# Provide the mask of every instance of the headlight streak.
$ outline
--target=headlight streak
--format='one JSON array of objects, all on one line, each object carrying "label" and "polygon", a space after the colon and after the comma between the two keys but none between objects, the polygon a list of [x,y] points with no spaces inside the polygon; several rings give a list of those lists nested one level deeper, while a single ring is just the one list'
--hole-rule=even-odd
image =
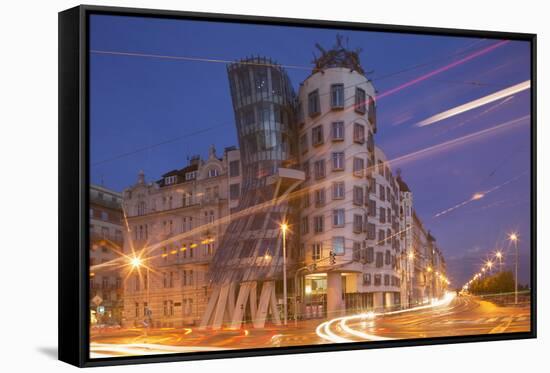
[{"label": "headlight streak", "polygon": [[92,342],[90,345],[91,350],[90,354],[92,358],[103,357],[114,357],[122,355],[143,355],[144,352],[151,355],[158,354],[181,353],[192,352],[229,350],[232,348],[222,347],[183,346],[174,346],[146,343],[126,344],[96,343]]},{"label": "headlight streak", "polygon": [[353,329],[347,325],[347,322],[361,320],[366,318],[373,319],[379,316],[386,316],[428,309],[448,305],[455,297],[455,293],[449,291],[442,299],[433,301],[429,304],[401,310],[377,313],[371,312],[336,318],[319,324],[316,329],[316,334],[320,337],[332,343],[343,343],[358,342],[355,340],[339,336],[330,330],[331,326],[337,323],[342,330],[347,333],[364,340],[373,341],[383,341],[392,340],[398,338],[385,337],[366,333]]},{"label": "headlight streak", "polygon": [[421,127],[427,126],[465,112],[507,97],[530,88],[530,80],[528,80],[523,82],[491,94],[456,107],[440,113],[419,122],[416,126]]}]

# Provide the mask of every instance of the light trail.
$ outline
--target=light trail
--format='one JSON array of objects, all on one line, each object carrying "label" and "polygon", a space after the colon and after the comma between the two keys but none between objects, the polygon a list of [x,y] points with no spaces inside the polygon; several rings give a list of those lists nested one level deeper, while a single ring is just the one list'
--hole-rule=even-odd
[{"label": "light trail", "polygon": [[525,90],[530,89],[530,80],[528,80],[523,82],[491,94],[456,107],[445,111],[430,117],[419,122],[416,126],[421,127],[427,126],[444,120],[460,114],[477,108],[501,99],[508,97]]},{"label": "light trail", "polygon": [[372,320],[380,316],[386,316],[411,312],[449,305],[456,296],[454,292],[447,292],[444,297],[438,300],[434,300],[429,304],[401,310],[375,313],[375,312],[364,313],[348,316],[336,318],[319,324],[316,329],[316,334],[320,337],[334,343],[343,343],[356,342],[356,340],[343,337],[336,334],[330,330],[331,326],[337,324],[345,332],[363,340],[376,341],[380,341],[396,339],[397,338],[385,337],[359,331],[348,326],[347,323],[351,321],[359,321],[365,319],[370,319]]},{"label": "light trail", "polygon": [[503,40],[483,49],[482,49],[467,56],[430,72],[414,79],[408,82],[402,84],[389,90],[384,92],[377,96],[377,100],[393,94],[411,86],[415,84],[419,83],[432,77],[455,67],[487,53],[508,43],[508,40]]},{"label": "light trail", "polygon": [[124,355],[124,356],[143,355],[152,355],[176,353],[184,353],[209,351],[232,350],[232,348],[222,347],[184,346],[175,346],[156,344],[145,343],[127,344],[99,343],[93,342],[90,345],[90,357],[95,358],[114,357]]},{"label": "light trail", "polygon": [[479,200],[483,198],[487,195],[502,188],[503,187],[515,181],[528,172],[526,170],[520,174],[508,180],[503,183],[493,187],[486,191],[474,193],[470,198],[447,209],[435,214],[434,217],[435,218],[442,216],[451,212],[470,203]]}]

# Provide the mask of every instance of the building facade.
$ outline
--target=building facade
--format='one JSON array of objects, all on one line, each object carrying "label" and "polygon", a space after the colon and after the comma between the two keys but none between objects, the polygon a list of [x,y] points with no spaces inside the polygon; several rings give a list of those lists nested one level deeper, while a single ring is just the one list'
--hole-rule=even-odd
[{"label": "building facade", "polygon": [[199,324],[203,328],[240,327],[244,321],[262,329],[266,322],[280,324],[284,319],[329,318],[361,312],[399,309],[425,303],[442,296],[448,284],[444,260],[434,238],[424,227],[414,209],[412,192],[375,142],[377,130],[375,88],[360,65],[358,52],[344,49],[339,39],[337,45],[316,58],[314,71],[301,84],[296,96],[286,72],[274,62],[264,58],[254,57],[227,66],[239,146],[227,148],[219,159],[214,148],[210,149],[208,159],[193,158],[186,167],[166,173],[157,182],[147,183],[141,172],[136,184],[124,191],[123,207],[127,218],[124,245],[125,254],[140,259],[125,284],[124,323],[128,326],[150,325],[164,327]]},{"label": "building facade", "polygon": [[301,163],[307,179],[302,186],[301,231],[301,246],[305,265],[316,268],[303,275],[303,317],[334,316],[361,310],[378,310],[399,307],[401,303],[401,278],[399,257],[401,248],[399,205],[400,196],[398,187],[383,151],[375,146],[374,137],[377,131],[375,96],[375,89],[370,80],[364,75],[357,56],[339,46],[328,53],[333,57],[326,59],[324,54],[317,60],[316,69],[300,86],[299,101],[299,136]]},{"label": "building facade", "polygon": [[227,148],[221,158],[217,157],[215,148],[211,146],[207,159],[203,160],[197,156],[192,158],[186,167],[165,173],[160,180],[150,183],[145,182],[145,175],[140,171],[137,183],[124,191],[124,208],[128,224],[124,248],[125,255],[139,257],[143,263],[139,268],[131,268],[132,272],[125,283],[124,320],[126,326],[151,325],[155,327],[170,327],[196,324],[201,319],[210,295],[208,269],[219,244],[219,240],[227,225],[226,219],[230,216],[230,206],[239,203],[241,184],[240,152],[234,148]]},{"label": "building facade", "polygon": [[123,245],[122,207],[121,209],[122,195],[98,185],[90,185],[90,204],[90,252],[90,308],[92,324],[117,325],[121,323],[123,305],[122,300],[122,279],[120,271],[109,264],[118,258]]}]

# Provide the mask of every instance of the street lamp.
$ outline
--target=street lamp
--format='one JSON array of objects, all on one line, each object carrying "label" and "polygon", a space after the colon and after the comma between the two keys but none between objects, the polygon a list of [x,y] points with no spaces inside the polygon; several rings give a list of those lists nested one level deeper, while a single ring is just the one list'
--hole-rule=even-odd
[{"label": "street lamp", "polygon": [[514,232],[509,235],[509,240],[514,243],[515,249],[515,295],[514,300],[515,298],[515,304],[519,303],[518,302],[518,264],[519,260],[518,249],[518,242],[519,238],[517,233]]},{"label": "street lamp", "polygon": [[[143,315],[149,318],[150,308],[150,304],[149,287],[150,289],[149,280],[149,266],[145,266],[144,264],[144,260],[137,256],[133,256],[135,257],[130,258],[130,264],[133,270],[138,270],[138,272],[141,267],[146,267],[146,280],[145,284],[146,288],[147,312],[147,315]],[[147,336],[147,328],[145,328],[145,336]]]},{"label": "street lamp", "polygon": [[493,263],[493,262],[489,260],[489,261],[486,262],[486,266],[489,271],[492,269]]},{"label": "street lamp", "polygon": [[501,251],[497,251],[495,255],[496,257],[499,261],[499,272],[503,271],[502,270],[502,260],[503,256]]},{"label": "street lamp", "polygon": [[284,300],[283,298],[284,312],[284,324],[286,327],[287,323],[287,287],[286,264],[286,232],[288,228],[288,226],[286,223],[282,223],[280,226],[282,232],[283,258],[283,294]]}]

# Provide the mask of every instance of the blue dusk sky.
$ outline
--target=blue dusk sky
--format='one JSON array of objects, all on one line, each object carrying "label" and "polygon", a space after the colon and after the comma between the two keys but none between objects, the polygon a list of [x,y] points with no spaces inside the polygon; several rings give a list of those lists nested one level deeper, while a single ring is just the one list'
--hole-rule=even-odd
[{"label": "blue dusk sky", "polygon": [[[309,75],[316,42],[327,48],[334,46],[336,34],[344,35],[351,48],[361,48],[361,63],[378,92],[378,131],[374,140],[390,160],[397,159],[392,168],[399,168],[414,194],[414,205],[426,228],[432,232],[445,256],[452,285],[460,286],[477,270],[496,247],[504,249],[509,267],[513,263],[512,250],[505,238],[509,231],[520,232],[520,282],[527,283],[529,278],[530,184],[530,90],[523,91],[424,127],[416,126],[424,119],[530,79],[530,44],[523,41],[511,41],[494,46],[501,40],[409,34],[207,22],[131,17],[92,15],[90,22],[90,50],[95,51],[111,51],[229,61],[253,55],[267,56],[284,65],[296,90]],[[91,52],[90,57],[90,108],[91,182],[119,191],[135,183],[139,170],[144,170],[148,181],[157,180],[164,172],[186,166],[188,156],[198,154],[205,157],[211,144],[215,144],[219,155],[226,146],[238,145],[225,64],[221,62],[187,61],[174,59],[102,54]],[[483,198],[471,200],[476,193],[483,193]]]}]

